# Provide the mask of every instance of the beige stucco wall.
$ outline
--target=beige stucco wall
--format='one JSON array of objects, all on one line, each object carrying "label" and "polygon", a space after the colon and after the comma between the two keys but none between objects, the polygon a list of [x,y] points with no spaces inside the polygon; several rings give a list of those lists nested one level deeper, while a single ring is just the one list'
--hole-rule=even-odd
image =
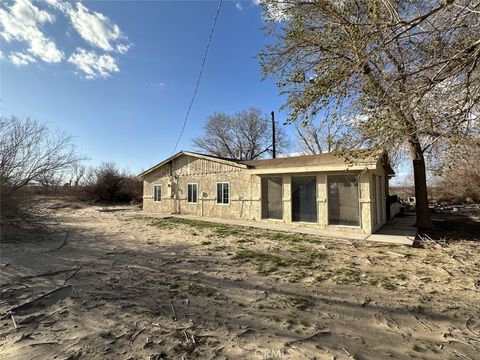
[{"label": "beige stucco wall", "polygon": [[[185,155],[176,158],[171,162],[148,174],[144,178],[144,197],[143,207],[146,212],[192,214],[192,215],[275,222],[291,223],[292,210],[291,195],[291,174],[282,174],[283,187],[282,192],[283,200],[283,220],[261,219],[261,176],[254,174],[247,169]],[[369,234],[377,228],[374,223],[375,203],[372,192],[372,175],[385,176],[383,168],[376,170],[368,170],[351,172],[359,175],[359,187],[360,227],[350,227],[334,225],[328,225],[328,211],[327,176],[331,174],[345,174],[345,172],[325,172],[308,173],[304,175],[315,175],[317,179],[317,223],[295,223],[302,226],[342,230]],[[216,204],[216,182],[230,182],[230,203],[226,205],[222,204]],[[198,187],[198,202],[194,204],[187,204],[187,183],[196,183]],[[156,183],[162,186],[162,200],[158,202],[153,202],[153,187]],[[172,189],[178,189],[175,194],[172,198]]]},{"label": "beige stucco wall", "polygon": [[[359,178],[359,188],[360,226],[358,227],[335,225],[328,225],[328,202],[327,175],[341,175],[347,172],[336,172],[321,172],[300,174],[296,173],[292,176],[310,176],[315,175],[317,182],[317,223],[295,223],[301,226],[312,227],[318,227],[324,229],[339,230],[349,232],[364,233],[368,234],[371,233],[371,225],[370,182],[369,171],[361,172],[358,171],[350,173],[358,174]],[[284,223],[291,223],[291,175],[283,175],[284,197]]]},{"label": "beige stucco wall", "polygon": [[[143,209],[148,212],[169,213],[178,213],[202,216],[219,217],[256,220],[260,218],[260,177],[250,174],[242,168],[231,166],[189,156],[184,156],[172,160],[171,171],[168,164],[153,172],[144,178],[144,186]],[[230,198],[229,204],[216,204],[216,186],[217,182],[229,182]],[[196,204],[187,203],[187,183],[197,183],[198,199]],[[158,202],[153,201],[153,186],[157,184],[162,184],[162,200]],[[172,197],[172,188],[177,189],[176,195]]]},{"label": "beige stucco wall", "polygon": [[[375,232],[384,225],[387,221],[386,201],[388,193],[388,176],[385,172],[380,161],[377,164],[377,168],[369,172],[370,197],[371,205],[372,203],[370,216],[371,228],[371,232]],[[375,221],[376,217],[374,212],[377,211],[377,207],[376,203],[375,196],[377,196],[376,191],[373,189],[374,185],[373,177],[374,175],[379,177],[379,181],[381,185],[381,192],[380,196],[383,205],[381,211],[381,219],[376,224]]]}]

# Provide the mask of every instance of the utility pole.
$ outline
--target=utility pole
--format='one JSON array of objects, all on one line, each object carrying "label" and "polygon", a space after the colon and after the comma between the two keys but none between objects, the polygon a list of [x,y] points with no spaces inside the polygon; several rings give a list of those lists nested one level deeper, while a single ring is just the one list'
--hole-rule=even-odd
[{"label": "utility pole", "polygon": [[272,158],[275,159],[276,157],[276,141],[275,126],[274,111],[271,112],[272,130]]}]

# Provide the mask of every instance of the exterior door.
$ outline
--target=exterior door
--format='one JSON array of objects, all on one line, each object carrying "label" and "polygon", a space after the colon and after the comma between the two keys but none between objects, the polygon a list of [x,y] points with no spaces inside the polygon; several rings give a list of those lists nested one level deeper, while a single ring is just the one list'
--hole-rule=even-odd
[{"label": "exterior door", "polygon": [[174,176],[170,176],[170,188],[171,208],[172,208],[171,213],[174,214],[180,214],[181,212],[180,202],[179,193],[178,180],[176,180]]},{"label": "exterior door", "polygon": [[380,196],[379,200],[380,202],[381,216],[380,216],[382,223],[385,222],[386,208],[385,186],[385,179],[383,176],[379,176],[379,180],[381,185],[380,188]]},{"label": "exterior door", "polygon": [[316,180],[316,176],[294,176],[292,180],[291,190],[292,194],[292,221],[313,222],[317,222],[317,209]]},{"label": "exterior door", "polygon": [[373,211],[375,220],[375,225],[377,226],[385,222],[388,218],[388,210],[390,205],[387,203],[385,194],[386,192],[385,185],[385,177],[373,175],[373,189],[374,207]]},{"label": "exterior door", "polygon": [[372,194],[373,202],[372,200],[373,207],[371,210],[374,216],[374,222],[375,226],[377,226],[379,222],[379,217],[377,213],[378,212],[377,210],[378,206],[377,195],[378,190],[377,189],[377,181],[378,183],[377,177],[376,175],[372,175],[372,184],[371,188],[372,190]]},{"label": "exterior door", "polygon": [[328,224],[333,225],[360,226],[359,190],[358,185],[358,175],[328,175]]},{"label": "exterior door", "polygon": [[282,189],[282,177],[269,177],[267,178],[262,178],[262,195],[262,218],[279,219],[283,219],[283,212]]}]

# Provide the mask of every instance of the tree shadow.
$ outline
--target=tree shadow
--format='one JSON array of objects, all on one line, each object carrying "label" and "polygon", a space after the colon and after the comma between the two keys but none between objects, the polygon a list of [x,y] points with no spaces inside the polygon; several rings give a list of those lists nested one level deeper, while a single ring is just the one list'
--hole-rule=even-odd
[{"label": "tree shadow", "polygon": [[[465,327],[459,311],[444,313],[405,305],[409,295],[401,292],[390,292],[390,300],[365,302],[370,290],[350,285],[326,285],[321,283],[305,286],[294,284],[280,283],[274,278],[251,275],[251,264],[232,259],[227,251],[218,251],[208,255],[198,254],[191,250],[199,244],[167,244],[162,242],[161,236],[148,242],[137,239],[127,241],[119,232],[118,238],[70,225],[55,235],[23,233],[24,242],[7,242],[2,244],[2,263],[10,264],[2,268],[2,313],[14,305],[68,283],[75,287],[76,295],[55,309],[45,309],[44,314],[54,324],[45,328],[43,317],[24,325],[26,334],[35,329],[45,341],[56,339],[64,346],[56,351],[69,356],[79,349],[94,347],[94,351],[109,349],[103,356],[111,358],[128,354],[143,356],[164,353],[165,358],[210,358],[219,353],[229,354],[231,358],[252,358],[258,349],[281,349],[295,355],[297,350],[310,356],[322,351],[340,355],[345,347],[358,358],[379,358],[388,352],[397,358],[407,358],[404,348],[394,346],[400,342],[412,344],[412,337],[425,337],[424,343],[430,343],[426,326],[438,336],[449,326],[456,328]],[[69,279],[71,272],[35,277],[50,271],[76,268],[81,269]],[[74,333],[74,325],[82,330],[74,342],[67,333],[60,332],[63,327]],[[319,331],[328,328],[328,335],[316,337],[305,341],[301,340]],[[466,346],[456,344],[451,349],[460,349],[462,353],[471,354],[473,350]],[[66,245],[58,249],[63,242],[66,230],[71,234]],[[20,352],[29,348],[20,347],[9,340],[6,345],[17,346]],[[295,348],[285,344],[297,340]],[[306,302],[301,307],[296,305],[304,298]],[[97,334],[95,340],[86,334]],[[158,339],[163,339],[163,345],[159,345]],[[151,345],[152,337],[157,342]],[[107,330],[111,335],[103,335]]]},{"label": "tree shadow", "polygon": [[460,212],[456,213],[452,212],[433,212],[431,215],[434,228],[423,233],[427,235],[434,240],[439,241],[454,242],[463,241],[461,240],[480,242],[480,220],[479,216],[469,212]]}]

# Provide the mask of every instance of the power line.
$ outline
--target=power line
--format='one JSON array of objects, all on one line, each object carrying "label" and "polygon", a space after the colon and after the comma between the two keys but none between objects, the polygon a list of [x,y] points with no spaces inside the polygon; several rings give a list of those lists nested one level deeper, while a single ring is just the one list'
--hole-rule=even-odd
[{"label": "power line", "polygon": [[192,98],[187,111],[183,124],[182,128],[174,148],[173,153],[174,155],[177,149],[177,148],[185,129],[187,121],[195,99],[199,86],[202,76],[207,57],[208,52],[211,42],[220,10],[221,6],[222,6],[223,0],[219,0],[218,6],[214,17],[207,44],[204,55],[199,74],[195,87]]}]

